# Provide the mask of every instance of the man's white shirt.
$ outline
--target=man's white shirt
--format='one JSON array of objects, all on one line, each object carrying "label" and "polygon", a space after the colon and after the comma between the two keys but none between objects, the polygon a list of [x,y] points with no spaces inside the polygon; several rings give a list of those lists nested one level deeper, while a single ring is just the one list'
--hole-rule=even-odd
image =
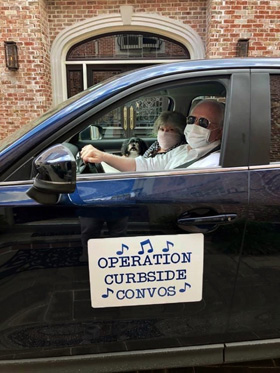
[{"label": "man's white shirt", "polygon": [[[173,169],[181,165],[194,160],[198,158],[198,161],[191,164],[188,168],[205,168],[218,167],[220,154],[219,152],[214,152],[205,157],[205,155],[210,152],[217,147],[220,143],[220,141],[216,141],[206,146],[195,149],[190,148],[188,144],[179,146],[176,148],[166,153],[158,154],[152,158],[145,158],[142,156],[135,158],[136,164],[136,171],[156,171],[160,170]],[[199,159],[204,156],[204,158]]]}]

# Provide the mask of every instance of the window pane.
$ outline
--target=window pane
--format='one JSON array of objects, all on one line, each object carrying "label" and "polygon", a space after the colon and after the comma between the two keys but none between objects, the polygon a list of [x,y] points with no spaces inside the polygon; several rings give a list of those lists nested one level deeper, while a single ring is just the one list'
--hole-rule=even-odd
[{"label": "window pane", "polygon": [[149,137],[153,136],[153,126],[155,121],[162,111],[167,111],[170,105],[170,101],[168,97],[158,96],[151,96],[146,97],[142,97],[127,104],[129,108],[129,119],[131,127],[130,136],[143,137]]},{"label": "window pane", "polygon": [[270,157],[270,162],[280,162],[280,75],[271,75],[270,84],[271,82],[271,136]]},{"label": "window pane", "polygon": [[122,34],[106,35],[89,39],[73,46],[67,54],[67,61],[69,61],[103,59],[125,59],[129,58],[138,59],[179,59],[189,59],[190,57],[189,53],[186,47],[179,43],[155,34],[123,33]]},{"label": "window pane", "polygon": [[66,67],[67,75],[67,92],[68,98],[69,98],[75,95],[80,92],[84,90],[83,81],[83,76],[82,65],[71,65]]},{"label": "window pane", "polygon": [[[167,97],[163,96],[144,96],[129,102],[111,111],[100,118],[94,121],[88,129],[83,131],[80,135],[80,139],[86,140],[87,139],[98,139],[100,136],[103,139],[118,139],[134,137],[139,137],[143,138],[148,137],[153,137],[153,126],[155,121],[162,111],[169,110],[172,101]],[[93,131],[93,127],[97,127],[100,129],[97,133]]]},{"label": "window pane", "polygon": [[116,108],[99,119],[94,122],[93,125],[102,127],[102,138],[106,139],[123,138],[125,137],[125,132],[122,124],[123,122],[122,116],[122,112],[121,108]]}]

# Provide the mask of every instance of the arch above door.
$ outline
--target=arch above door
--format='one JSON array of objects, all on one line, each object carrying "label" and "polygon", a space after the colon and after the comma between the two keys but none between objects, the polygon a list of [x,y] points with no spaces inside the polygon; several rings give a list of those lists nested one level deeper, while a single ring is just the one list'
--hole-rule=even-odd
[{"label": "arch above door", "polygon": [[52,46],[51,53],[52,80],[53,96],[53,103],[57,104],[63,101],[67,98],[66,80],[66,69],[65,64],[67,52],[75,44],[83,40],[96,35],[120,31],[138,31],[155,33],[169,38],[179,42],[187,48],[190,54],[190,59],[199,59],[204,58],[205,54],[203,42],[197,32],[187,25],[173,19],[154,14],[140,13],[132,13],[128,21],[122,15],[123,12],[116,14],[111,14],[94,17],[78,23],[66,28],[59,33],[55,39]]}]

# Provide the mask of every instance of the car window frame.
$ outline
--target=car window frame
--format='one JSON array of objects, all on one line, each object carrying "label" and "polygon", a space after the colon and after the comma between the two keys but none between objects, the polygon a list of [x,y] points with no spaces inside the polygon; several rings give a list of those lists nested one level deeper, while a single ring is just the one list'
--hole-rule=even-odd
[{"label": "car window frame", "polygon": [[[122,102],[133,99],[135,97],[142,95],[145,90],[154,90],[158,87],[165,84],[180,82],[182,84],[187,81],[198,79],[214,80],[219,78],[222,79],[228,79],[229,85],[226,89],[231,92],[232,90],[231,86],[233,77],[238,73],[242,72],[243,76],[249,72],[247,68],[237,69],[239,68],[230,69],[222,69],[202,71],[178,73],[173,75],[172,74],[149,81],[142,82],[127,89],[90,108],[78,117],[65,123],[58,131],[49,136],[45,135],[40,142],[35,145],[33,149],[23,156],[16,162],[11,167],[7,172],[3,173],[2,180],[22,181],[26,180],[18,180],[16,176],[17,174],[21,175],[21,168],[25,169],[28,165],[35,158],[45,149],[57,143],[62,143],[76,134],[88,125],[87,122],[93,115],[103,115],[104,110],[107,110],[109,106],[111,107],[118,106]],[[222,146],[220,159],[222,159],[221,166],[224,167],[223,161],[225,152],[225,146]],[[227,139],[229,135],[226,130],[223,140],[223,144],[228,143]],[[225,122],[225,128],[229,126],[229,124]],[[98,177],[98,173],[90,176]],[[240,166],[246,165],[243,162]],[[125,176],[125,172],[121,174]],[[137,86],[137,92],[135,89]]]},{"label": "car window frame", "polygon": [[251,106],[250,141],[250,151],[249,166],[270,165],[270,148],[271,126],[271,102],[270,97],[271,93],[270,88],[270,75],[274,73],[278,74],[280,78],[280,71],[264,69],[266,70],[252,69],[251,76],[251,92],[252,90]]}]

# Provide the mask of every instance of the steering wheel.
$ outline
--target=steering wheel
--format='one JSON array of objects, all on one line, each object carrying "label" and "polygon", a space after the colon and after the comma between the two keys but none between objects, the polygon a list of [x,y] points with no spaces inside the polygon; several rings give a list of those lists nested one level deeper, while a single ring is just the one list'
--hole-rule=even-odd
[{"label": "steering wheel", "polygon": [[101,163],[84,163],[80,155],[80,154],[79,150],[77,146],[70,143],[64,142],[63,145],[69,149],[71,151],[75,158],[76,162],[76,172],[77,174],[88,173],[103,173],[105,172],[103,167]]},{"label": "steering wheel", "polygon": [[103,173],[105,172],[103,167],[101,163],[84,163],[80,155],[80,152],[78,151],[75,158],[76,160],[76,172],[77,174],[86,173]]}]

